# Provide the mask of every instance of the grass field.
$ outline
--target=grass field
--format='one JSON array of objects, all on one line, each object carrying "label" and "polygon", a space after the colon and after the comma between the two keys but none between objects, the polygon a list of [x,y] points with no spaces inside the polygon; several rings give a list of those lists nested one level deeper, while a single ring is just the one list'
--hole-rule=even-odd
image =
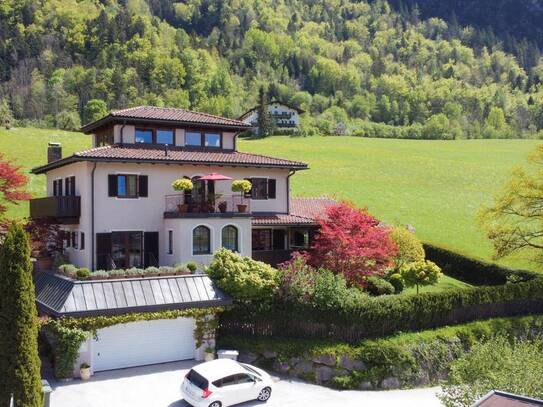
[{"label": "grass field", "polygon": [[[375,215],[386,222],[413,225],[421,239],[461,252],[487,259],[491,257],[491,246],[475,222],[475,215],[481,204],[490,202],[494,193],[498,191],[513,167],[524,162],[525,158],[538,142],[533,140],[489,140],[433,141],[370,139],[351,137],[326,137],[292,138],[280,136],[259,140],[240,140],[239,150],[305,161],[310,164],[311,170],[299,172],[291,178],[294,195],[311,196],[329,195],[341,199],[347,199],[367,208]],[[90,146],[90,136],[57,130],[13,129],[9,131],[0,130],[0,151],[27,169],[46,162],[46,146],[49,141],[60,141],[63,145],[64,156]],[[37,197],[44,193],[44,176],[31,177],[30,189]],[[510,266],[534,268],[525,258],[519,257],[501,262]],[[28,210],[26,204],[10,211],[10,215],[25,216]]]}]

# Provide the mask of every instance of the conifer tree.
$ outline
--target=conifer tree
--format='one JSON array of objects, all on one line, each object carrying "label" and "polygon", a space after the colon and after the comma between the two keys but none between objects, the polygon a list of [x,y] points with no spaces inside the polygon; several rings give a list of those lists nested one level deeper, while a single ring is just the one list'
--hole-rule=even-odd
[{"label": "conifer tree", "polygon": [[16,407],[42,407],[42,398],[40,368],[40,361],[38,353],[38,325],[34,286],[32,278],[32,270],[30,260],[30,250],[28,238],[21,225],[13,223],[10,227],[0,248],[0,407],[8,406],[12,396]]},{"label": "conifer tree", "polygon": [[259,102],[257,111],[258,115],[258,121],[257,119],[258,129],[258,137],[266,137],[272,133],[273,127],[272,119],[269,113],[268,108],[268,95],[267,91],[264,86],[261,86],[259,90]]}]

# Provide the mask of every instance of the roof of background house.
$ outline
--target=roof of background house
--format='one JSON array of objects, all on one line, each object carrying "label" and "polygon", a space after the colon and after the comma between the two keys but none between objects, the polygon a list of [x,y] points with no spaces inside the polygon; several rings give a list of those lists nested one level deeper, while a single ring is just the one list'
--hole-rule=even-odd
[{"label": "roof of background house", "polygon": [[317,225],[317,219],[324,216],[328,207],[337,203],[337,201],[329,198],[321,197],[323,198],[291,198],[290,205],[290,214],[275,214],[259,213],[253,214],[252,223],[253,226],[295,225],[306,226]]},{"label": "roof of background house", "polygon": [[142,278],[128,278],[116,280],[102,280],[80,281],[72,280],[56,274],[42,272],[35,277],[36,300],[40,311],[52,316],[83,316],[119,314],[129,312],[147,312],[174,309],[201,308],[227,305],[231,304],[231,298],[213,284],[207,275],[200,274],[181,276]]},{"label": "roof of background house", "polygon": [[248,125],[241,121],[205,113],[197,112],[179,108],[174,108],[147,106],[139,106],[111,112],[106,116],[94,122],[87,124],[80,129],[83,133],[89,133],[96,129],[112,122],[123,122],[130,123],[143,121],[166,124],[195,124],[201,126],[229,128],[235,131],[241,131],[247,129]]},{"label": "roof of background house", "polygon": [[494,390],[491,391],[481,399],[471,406],[474,407],[522,407],[543,406],[543,400],[540,400],[518,395],[500,391]]},{"label": "roof of background house", "polygon": [[[295,110],[300,114],[304,113],[306,112],[302,109],[289,104],[278,100],[273,100],[268,103],[268,105],[276,103],[279,104],[283,105],[291,109]],[[250,113],[258,108],[258,106],[255,106],[244,113],[240,116],[239,116],[238,120],[242,120]]]},{"label": "roof of background house", "polygon": [[108,146],[98,147],[74,153],[73,155],[32,169],[32,173],[39,174],[78,161],[101,161],[110,162],[114,161],[129,162],[140,162],[178,164],[200,164],[226,166],[263,167],[272,168],[303,169],[309,168],[306,163],[261,155],[232,151],[217,151],[186,149],[182,147],[165,147],[146,145],[123,145],[117,144]]}]

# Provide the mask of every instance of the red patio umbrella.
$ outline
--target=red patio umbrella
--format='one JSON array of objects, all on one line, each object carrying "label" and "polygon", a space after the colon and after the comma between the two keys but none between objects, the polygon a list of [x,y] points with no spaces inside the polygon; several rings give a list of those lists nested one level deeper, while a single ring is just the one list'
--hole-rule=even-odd
[{"label": "red patio umbrella", "polygon": [[210,173],[210,174],[200,177],[199,180],[206,181],[215,181],[228,180],[232,180],[232,178],[218,173]]}]

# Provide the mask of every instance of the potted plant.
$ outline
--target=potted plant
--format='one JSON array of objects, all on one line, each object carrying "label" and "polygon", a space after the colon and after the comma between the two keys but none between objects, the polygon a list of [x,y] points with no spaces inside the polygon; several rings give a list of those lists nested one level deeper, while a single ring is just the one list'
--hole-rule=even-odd
[{"label": "potted plant", "polygon": [[[172,184],[172,188],[176,191],[185,192],[192,191],[193,187],[193,185],[192,181],[188,178],[182,178],[175,180]],[[184,199],[182,204],[178,204],[178,208],[181,213],[184,213],[188,211],[188,204]]]},{"label": "potted plant", "polygon": [[84,362],[80,366],[80,374],[81,380],[89,380],[91,375],[90,366],[90,365]]},{"label": "potted plant", "polygon": [[220,212],[223,213],[225,213],[227,209],[227,203],[226,201],[222,201],[218,203],[218,207]]},{"label": "potted plant", "polygon": [[213,348],[208,346],[208,347],[205,348],[204,353],[204,359],[206,362],[214,360],[215,357]]},{"label": "potted plant", "polygon": [[243,195],[251,191],[252,187],[252,186],[251,182],[247,180],[242,179],[240,180],[235,180],[232,182],[232,186],[231,188],[233,192],[240,192],[240,204],[237,204],[238,212],[242,213],[246,212],[247,208],[247,204],[243,204]]}]

